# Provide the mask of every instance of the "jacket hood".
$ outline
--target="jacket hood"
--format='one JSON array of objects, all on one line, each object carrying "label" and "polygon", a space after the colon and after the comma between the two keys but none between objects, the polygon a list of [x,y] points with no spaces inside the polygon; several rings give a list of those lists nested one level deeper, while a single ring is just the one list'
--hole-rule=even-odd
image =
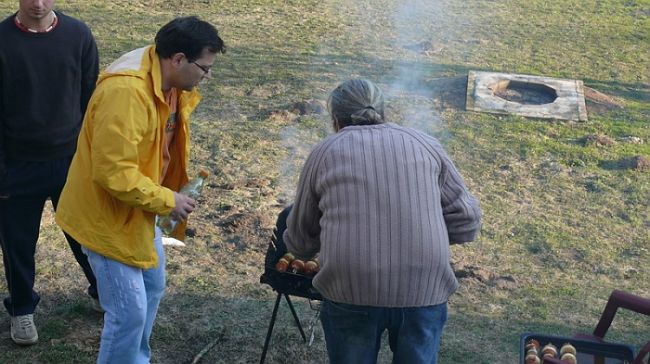
[{"label": "jacket hood", "polygon": [[[142,78],[146,75],[146,71],[151,68],[152,60],[149,53],[155,54],[154,46],[147,46],[136,49],[124,54],[114,61],[104,70],[100,76],[99,81],[100,82],[109,77],[117,75],[126,76],[134,76]],[[149,52],[148,50],[152,50],[154,52]]]},{"label": "jacket hood", "polygon": [[129,76],[138,78],[145,80],[152,75],[153,90],[157,98],[164,103],[164,96],[162,92],[162,74],[160,60],[155,50],[155,46],[151,45],[133,50],[121,56],[108,66],[99,76],[98,85],[105,80],[115,76]]}]

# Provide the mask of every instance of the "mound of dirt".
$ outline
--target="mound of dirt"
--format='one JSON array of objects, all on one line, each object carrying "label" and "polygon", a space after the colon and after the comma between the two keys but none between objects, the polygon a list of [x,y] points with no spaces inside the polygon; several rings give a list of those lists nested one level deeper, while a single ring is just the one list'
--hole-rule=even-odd
[{"label": "mound of dirt", "polygon": [[598,135],[589,135],[587,136],[582,139],[582,143],[586,146],[592,145],[601,146],[608,146],[616,144],[616,141],[610,137],[606,135],[600,134],[596,134]]},{"label": "mound of dirt", "polygon": [[639,171],[646,171],[650,170],[650,158],[640,155],[630,158],[625,161],[626,165],[631,169],[633,169]]},{"label": "mound of dirt", "polygon": [[420,53],[426,55],[438,54],[444,49],[444,45],[440,43],[433,41],[423,41],[418,43],[404,46],[404,48],[412,51]]},{"label": "mound of dirt", "polygon": [[455,275],[458,279],[473,279],[483,283],[490,281],[494,276],[488,271],[480,267],[471,264],[467,264],[464,262],[457,262],[451,264],[454,271]]},{"label": "mound of dirt", "polygon": [[286,110],[273,110],[264,115],[262,115],[269,119],[269,121],[276,122],[280,122],[285,123],[293,120],[297,118],[298,116]]},{"label": "mound of dirt", "polygon": [[301,115],[316,114],[324,114],[326,109],[324,103],[318,100],[311,99],[297,102],[292,105],[289,109],[289,111],[295,114]]},{"label": "mound of dirt", "polygon": [[622,99],[607,95],[596,90],[585,86],[584,89],[585,99],[588,113],[594,112],[599,113],[606,112],[617,109],[622,109],[624,106],[624,102]]},{"label": "mound of dirt", "polygon": [[650,171],[650,158],[646,156],[642,155],[639,155],[631,157],[614,160],[604,161],[600,164],[603,168],[611,170],[618,170],[629,169],[644,172]]}]

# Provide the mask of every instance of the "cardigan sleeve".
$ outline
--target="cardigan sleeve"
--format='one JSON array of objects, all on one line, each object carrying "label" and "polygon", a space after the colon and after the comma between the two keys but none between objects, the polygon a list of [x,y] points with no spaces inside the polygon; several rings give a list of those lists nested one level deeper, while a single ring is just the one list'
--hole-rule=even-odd
[{"label": "cardigan sleeve", "polygon": [[285,242],[289,251],[299,258],[308,259],[316,255],[320,250],[320,231],[321,233],[320,220],[322,214],[318,207],[319,197],[315,191],[314,185],[317,174],[317,168],[319,156],[318,148],[315,148],[310,154],[301,172],[298,185],[295,201],[287,220],[287,228],[283,236]]},{"label": "cardigan sleeve", "polygon": [[474,240],[480,229],[481,223],[481,212],[478,200],[469,192],[460,174],[447,154],[440,148],[441,173],[439,178],[442,209],[445,223],[447,227],[450,244],[455,244],[469,242]]}]

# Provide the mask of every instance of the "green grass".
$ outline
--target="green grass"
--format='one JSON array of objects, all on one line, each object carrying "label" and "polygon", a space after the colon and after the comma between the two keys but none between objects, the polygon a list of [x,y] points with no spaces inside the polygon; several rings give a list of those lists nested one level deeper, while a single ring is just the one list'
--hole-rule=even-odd
[{"label": "green grass", "polygon": [[[152,342],[155,363],[187,363],[217,337],[220,341],[202,357],[202,363],[251,363],[259,360],[275,296],[269,287],[258,284],[266,247],[277,212],[292,200],[298,172],[311,146],[332,131],[327,115],[299,115],[290,113],[294,103],[312,99],[322,102],[335,85],[348,77],[367,77],[379,83],[387,93],[387,113],[392,121],[425,130],[441,140],[463,174],[471,191],[480,199],[484,215],[482,232],[475,243],[451,247],[454,266],[472,272],[450,301],[450,316],[439,355],[442,363],[516,363],[519,335],[525,332],[565,335],[592,331],[612,289],[623,289],[648,297],[650,283],[650,171],[626,169],[622,161],[637,156],[650,157],[650,1],[542,0],[410,1],[411,9],[394,0],[345,0],[125,1],[74,0],[58,2],[60,9],[89,23],[97,39],[103,66],[126,51],[149,43],[159,27],[175,16],[196,14],[216,24],[226,42],[229,52],[216,60],[216,79],[201,87],[204,99],[194,115],[192,169],[205,166],[214,173],[190,223],[196,234],[184,249],[168,249],[168,293],[161,306]],[[0,362],[23,363],[94,362],[101,330],[101,318],[91,311],[81,275],[47,209],[38,250],[37,288],[43,297],[35,316],[42,342],[30,348],[17,348],[9,340],[9,320],[0,318]],[[589,121],[580,123],[465,112],[461,92],[452,94],[454,107],[442,107],[437,97],[445,80],[466,76],[470,69],[584,80],[585,85],[622,101],[624,107],[603,110],[588,101]],[[312,347],[303,344],[286,305],[282,303],[266,363],[326,363],[322,331],[317,323]],[[618,314],[609,339],[639,346],[647,339],[650,319],[624,311]],[[315,316],[306,301],[294,299],[305,328]],[[425,40],[440,48],[427,55],[408,48]],[[585,137],[604,134],[616,142],[610,146],[585,142]],[[7,15],[15,10],[17,1],[0,0],[0,14]],[[379,362],[390,363],[390,354],[384,346]],[[641,145],[623,141],[629,135],[643,139]],[[7,292],[2,280],[0,292]]]}]

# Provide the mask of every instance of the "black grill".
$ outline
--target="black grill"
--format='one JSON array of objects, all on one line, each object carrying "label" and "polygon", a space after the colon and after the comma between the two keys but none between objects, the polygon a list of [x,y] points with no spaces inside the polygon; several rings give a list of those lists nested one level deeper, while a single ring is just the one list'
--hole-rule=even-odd
[{"label": "black grill", "polygon": [[279,215],[266,253],[264,273],[260,276],[260,283],[269,285],[273,290],[277,292],[277,296],[273,310],[261,358],[260,363],[264,363],[265,358],[275,322],[280,301],[283,295],[291,311],[304,342],[307,341],[306,337],[299,319],[291,301],[290,296],[294,296],[306,298],[310,300],[322,300],[322,296],[312,285],[312,277],[300,274],[289,272],[281,272],[275,269],[275,265],[282,256],[288,252],[282,236],[286,228],[286,220],[292,206],[288,206]]}]

